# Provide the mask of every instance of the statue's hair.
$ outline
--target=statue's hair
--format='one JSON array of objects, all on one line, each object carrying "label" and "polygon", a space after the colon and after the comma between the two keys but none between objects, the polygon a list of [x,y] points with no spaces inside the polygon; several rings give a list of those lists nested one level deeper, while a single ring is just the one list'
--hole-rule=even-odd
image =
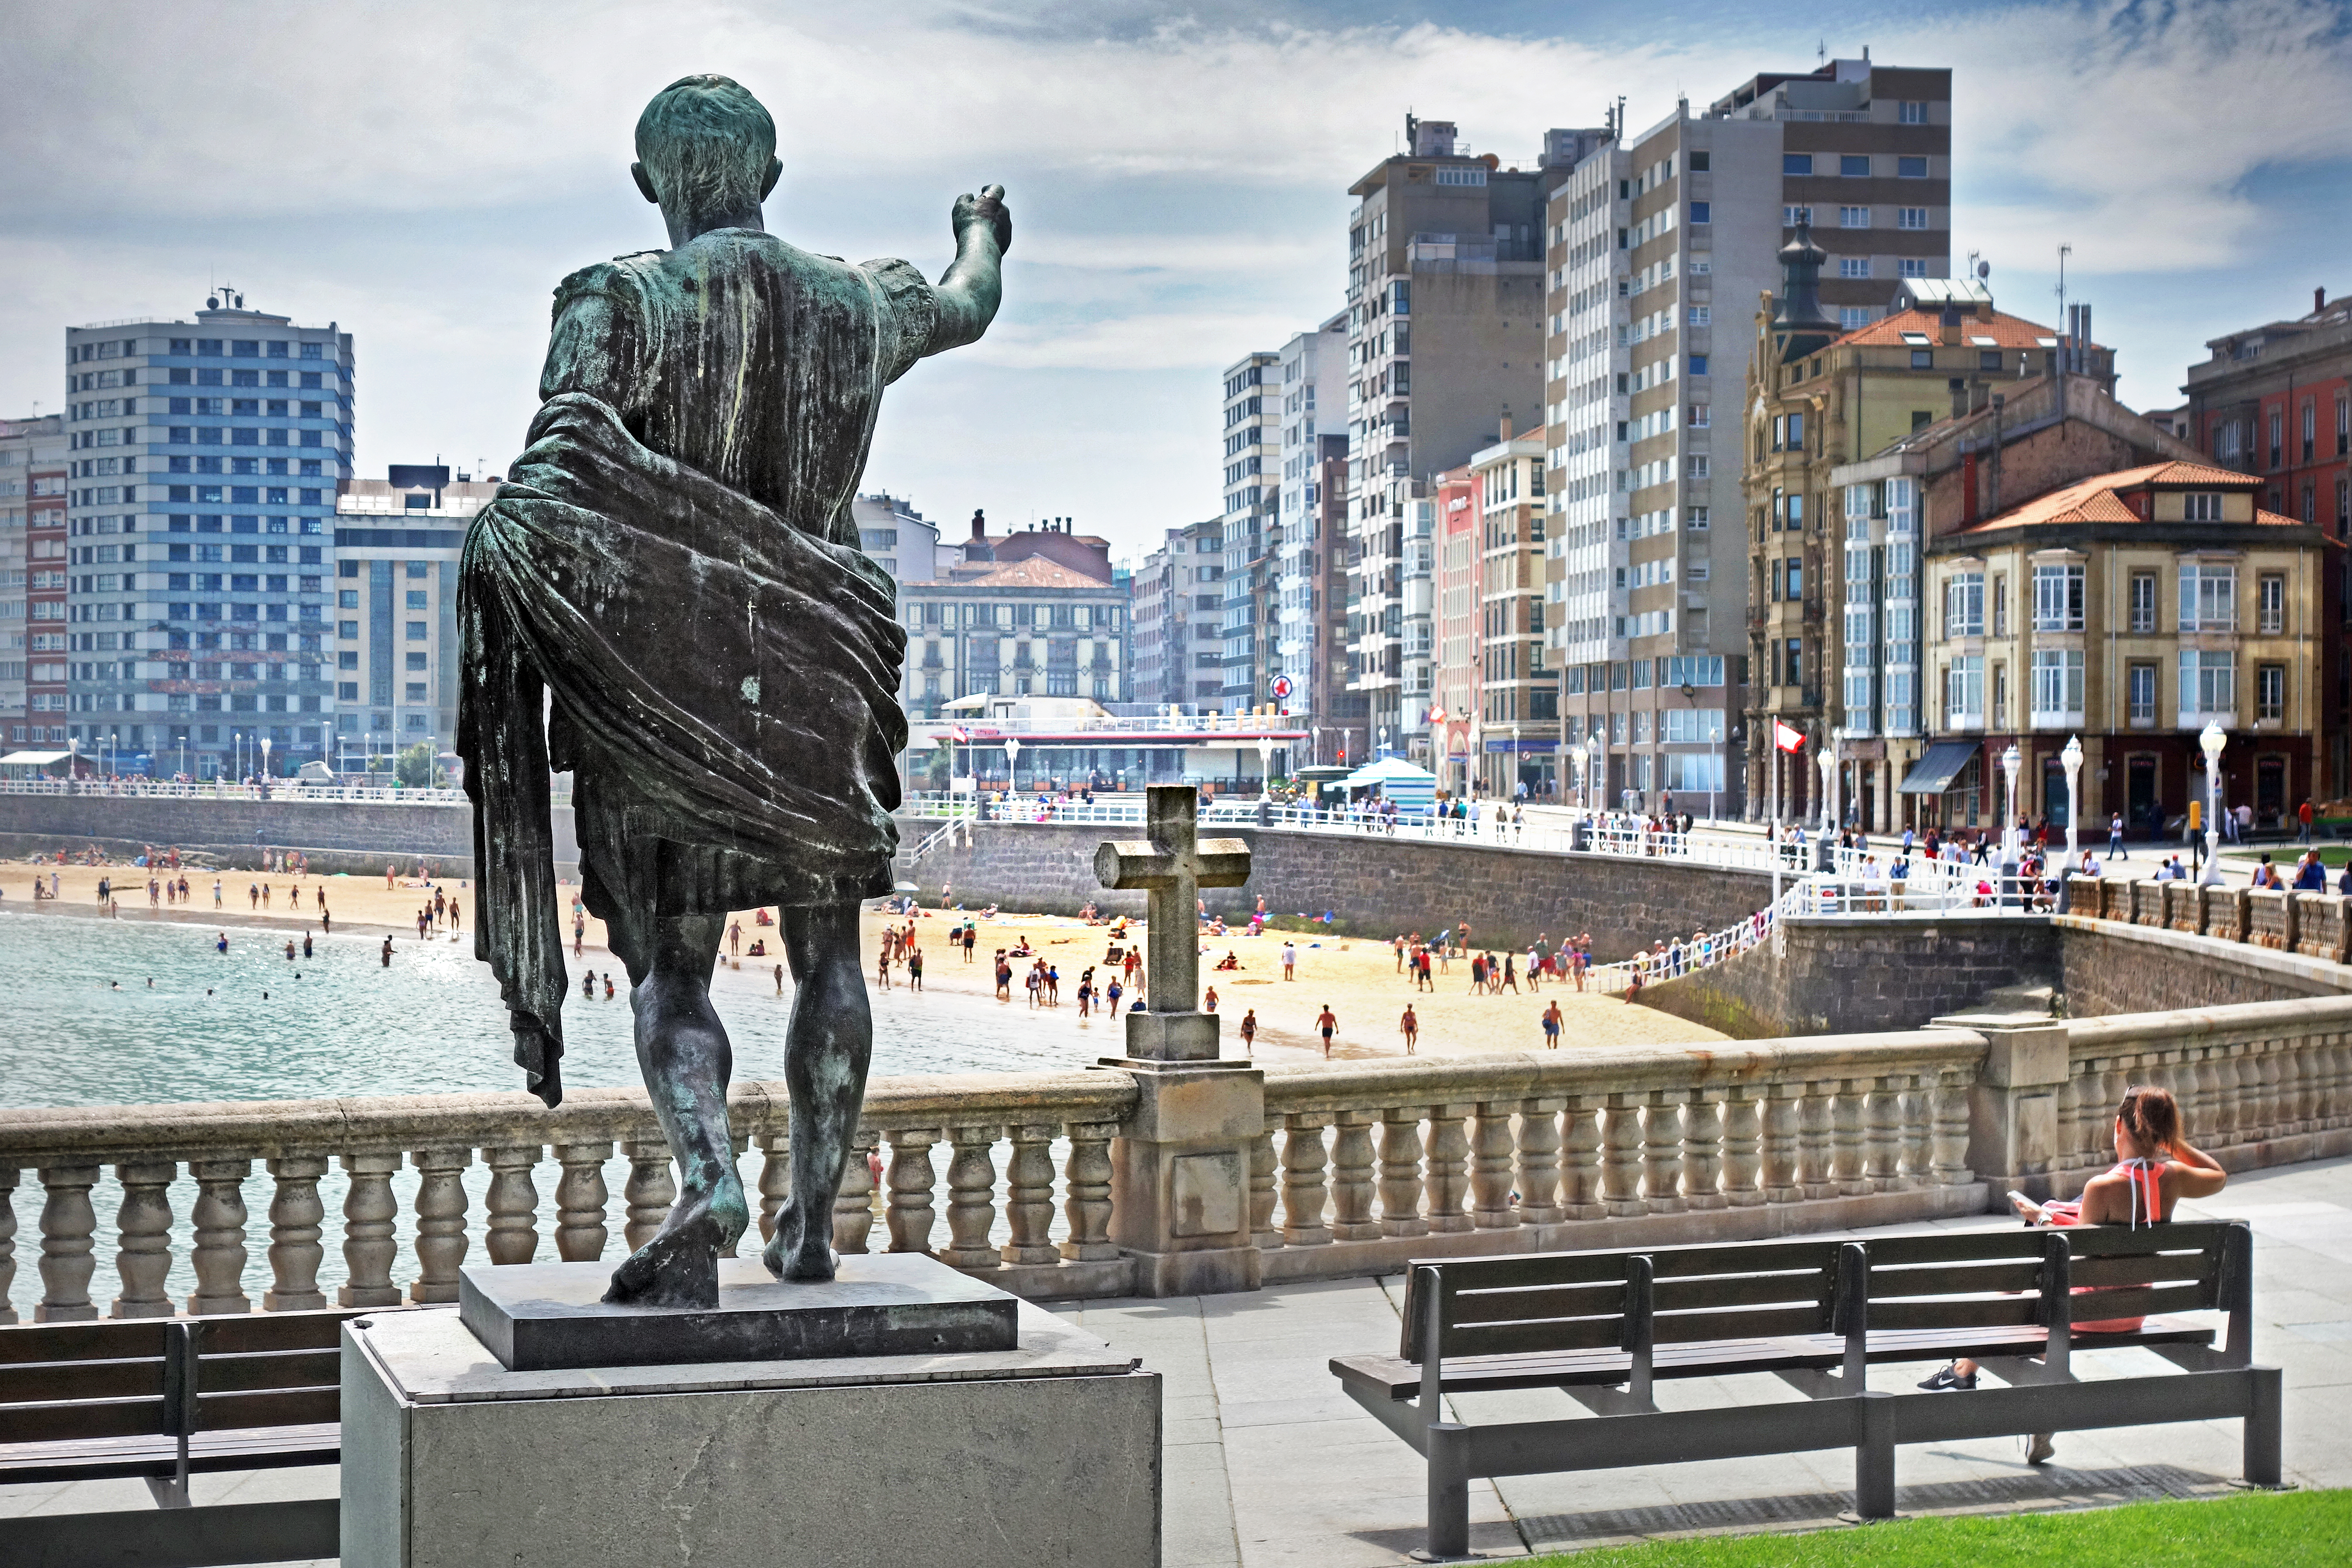
[{"label": "statue's hair", "polygon": [[754,96],[730,79],[712,73],[680,78],[654,97],[641,115],[635,131],[635,150],[663,203],[703,211],[718,205],[757,205],[774,152],[777,134],[772,116]]}]

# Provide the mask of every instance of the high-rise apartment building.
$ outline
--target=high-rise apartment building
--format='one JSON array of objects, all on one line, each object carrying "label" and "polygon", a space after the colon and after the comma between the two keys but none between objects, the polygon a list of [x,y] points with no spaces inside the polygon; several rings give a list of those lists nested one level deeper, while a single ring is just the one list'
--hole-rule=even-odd
[{"label": "high-rise apartment building", "polygon": [[0,733],[11,748],[52,749],[65,742],[65,489],[66,454],[62,415],[0,420]]},{"label": "high-rise apartment building", "polygon": [[[1779,251],[1807,226],[1823,252],[1819,296],[1832,335],[1882,315],[1901,279],[1948,275],[1949,71],[1876,68],[1867,59],[1831,61],[1813,72],[1760,74],[1696,115],[1684,100],[1670,117],[1638,133],[1619,126],[1551,188],[1548,212],[1547,390],[1558,526],[1549,531],[1557,625],[1549,637],[1562,661],[1562,739],[1572,748],[1602,735],[1602,799],[1653,809],[1672,791],[1678,809],[1738,810],[1742,779],[1730,765],[1747,657],[1745,549],[1716,538],[1742,517],[1737,404],[1747,363],[1749,302],[1779,285]],[[1712,439],[1719,401],[1735,445],[1718,453]],[[1719,352],[1711,342],[1717,309],[1734,333]]]},{"label": "high-rise apartment building", "polygon": [[1277,514],[1282,415],[1278,354],[1269,352],[1252,353],[1226,369],[1223,379],[1223,643],[1222,701],[1230,711],[1266,700],[1264,687],[1273,632],[1267,614],[1275,572],[1271,545]]},{"label": "high-rise apartment building", "polygon": [[385,480],[352,480],[338,500],[334,528],[334,733],[328,763],[337,773],[387,770],[393,753],[424,743],[436,754],[454,748],[461,668],[456,609],[458,564],[469,520],[497,495],[496,479],[476,479],[440,465],[391,465]]},{"label": "high-rise apartment building", "polygon": [[1543,195],[1553,178],[1553,155],[1578,134],[1554,132],[1533,169],[1506,168],[1496,155],[1473,156],[1450,122],[1407,118],[1406,153],[1383,160],[1350,186],[1348,295],[1350,580],[1350,689],[1365,697],[1374,744],[1432,763],[1433,510],[1427,503],[1433,476],[1462,464],[1490,440],[1498,418],[1514,411],[1526,419],[1542,404]]},{"label": "high-rise apartment building", "polygon": [[1266,674],[1287,676],[1293,690],[1279,705],[1322,720],[1343,721],[1361,710],[1360,697],[1339,696],[1337,710],[1313,705],[1317,695],[1331,698],[1345,692],[1345,681],[1330,679],[1335,662],[1344,674],[1345,649],[1333,631],[1344,623],[1344,588],[1336,595],[1329,591],[1332,560],[1347,551],[1346,530],[1327,528],[1322,454],[1335,437],[1344,441],[1344,389],[1347,379],[1347,319],[1344,312],[1290,340],[1278,356],[1279,484],[1276,497],[1273,584],[1273,653]]},{"label": "high-rise apartment building", "polygon": [[68,329],[68,738],[119,773],[258,771],[260,740],[271,741],[270,768],[278,773],[327,756],[333,719],[329,580],[336,491],[351,476],[353,389],[352,338],[334,326],[298,327],[287,317],[246,309],[241,296],[223,291],[188,321],[131,321]]}]

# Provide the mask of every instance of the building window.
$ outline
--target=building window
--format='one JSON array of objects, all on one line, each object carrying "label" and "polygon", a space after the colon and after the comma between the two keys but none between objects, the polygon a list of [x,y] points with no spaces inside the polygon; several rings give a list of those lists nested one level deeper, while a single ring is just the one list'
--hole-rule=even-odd
[{"label": "building window", "polygon": [[2285,631],[2284,619],[2285,579],[2284,574],[2265,573],[2258,577],[2258,630],[2262,635],[2281,636]]},{"label": "building window", "polygon": [[1899,276],[1907,279],[1929,277],[1927,259],[1916,258],[1906,258],[1899,260]]},{"label": "building window", "polygon": [[1929,226],[1928,217],[1929,208],[1906,206],[1897,208],[1898,229],[1910,230],[1927,230]]},{"label": "building window", "polygon": [[2147,663],[2133,663],[2126,669],[2126,692],[2128,722],[2135,727],[2153,727],[2156,721],[2157,703],[2157,666]]},{"label": "building window", "polygon": [[1869,178],[1871,174],[1871,160],[1867,154],[1843,154],[1840,159],[1840,174],[1843,177],[1854,178]]},{"label": "building window", "polygon": [[1983,631],[1984,580],[1982,572],[1956,573],[1946,579],[1944,601],[1944,636],[1948,638],[1981,636]]},{"label": "building window", "polygon": [[2235,724],[2234,652],[2183,649],[2179,653],[2179,726],[2189,729],[2200,728],[2209,721],[2219,721],[2226,729]]},{"label": "building window", "polygon": [[1849,205],[1840,206],[1840,227],[1849,229],[1868,229],[1871,226],[1871,208],[1866,205]]},{"label": "building window", "polygon": [[2082,565],[2037,565],[2034,569],[2034,631],[2082,631],[2084,626],[2084,593],[2085,569]]},{"label": "building window", "polygon": [[1867,279],[1872,275],[1871,261],[1867,257],[1843,257],[1839,258],[1839,276],[1843,279]]},{"label": "building window", "polygon": [[2036,727],[2081,725],[2084,707],[2084,651],[2077,649],[2037,649],[2032,656],[2032,721]]},{"label": "building window", "polygon": [[1689,374],[1693,376],[1704,376],[1708,375],[1707,356],[1701,354],[1689,355]]},{"label": "building window", "polygon": [[1812,208],[1809,205],[1786,205],[1784,209],[1784,227],[1793,227],[1811,225],[1812,221]]},{"label": "building window", "polygon": [[2183,496],[2183,517],[2186,521],[2223,521],[2222,495],[2215,492],[2189,492]]},{"label": "building window", "polygon": [[1808,176],[1813,174],[1813,156],[1809,153],[1783,153],[1783,176]]},{"label": "building window", "polygon": [[1898,123],[1906,124],[1928,124],[1928,106],[1926,101],[1915,100],[1904,100],[1899,105]]},{"label": "building window", "polygon": [[1927,178],[1929,171],[1927,156],[1902,156],[1897,159],[1897,175],[1901,178]]},{"label": "building window", "polygon": [[1695,226],[1706,226],[1711,223],[1711,203],[1695,201],[1690,204],[1689,210],[1690,214],[1689,222]]},{"label": "building window", "polygon": [[[2233,567],[2188,564],[2179,569],[2179,612],[2178,626],[2180,632],[2235,630]],[[2189,694],[2183,692],[2184,703]]]},{"label": "building window", "polygon": [[2256,718],[2259,722],[2282,723],[2284,718],[2285,666],[2279,664],[2262,664],[2256,668]]},{"label": "building window", "polygon": [[1945,672],[1946,729],[1963,731],[1981,730],[1983,722],[1983,661],[1981,656],[1954,657]]},{"label": "building window", "polygon": [[2157,575],[2151,572],[2134,572],[2129,577],[2129,630],[2136,634],[2154,634],[2157,630]]}]

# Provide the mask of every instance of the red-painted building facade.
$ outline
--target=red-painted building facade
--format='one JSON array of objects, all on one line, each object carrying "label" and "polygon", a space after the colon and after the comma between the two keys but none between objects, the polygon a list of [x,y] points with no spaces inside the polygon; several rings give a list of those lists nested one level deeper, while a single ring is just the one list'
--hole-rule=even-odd
[{"label": "red-painted building facade", "polygon": [[[2189,369],[2186,384],[2190,439],[2221,465],[2263,479],[2262,508],[2322,528],[2331,541],[2352,542],[2352,300],[2331,300],[2319,289],[2309,315],[2248,329],[2208,342],[2210,359]],[[2340,635],[2352,625],[2352,547],[2338,551],[2324,588],[2323,624],[2336,630],[2323,658],[2319,793],[2326,799],[2352,795],[2352,636]]]}]

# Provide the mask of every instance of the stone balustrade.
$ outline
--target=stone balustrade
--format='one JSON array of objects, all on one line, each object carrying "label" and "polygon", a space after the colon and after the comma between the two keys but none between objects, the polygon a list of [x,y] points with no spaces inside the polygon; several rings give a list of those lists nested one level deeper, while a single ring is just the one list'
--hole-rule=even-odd
[{"label": "stone balustrade", "polygon": [[2090,918],[2159,928],[2344,963],[2352,961],[2352,902],[2340,893],[2117,878],[2076,879],[2069,898],[2069,910]]},{"label": "stone balustrade", "polygon": [[[2352,996],[2168,1013],[1673,1047],[1603,1048],[1265,1068],[1247,1158],[1246,1229],[1266,1281],[1391,1272],[1410,1258],[1755,1237],[1979,1212],[2012,1179],[2069,1194],[2107,1163],[2111,1110],[2129,1083],[2159,1083],[2181,1094],[2195,1141],[2235,1168],[2352,1152]],[[581,1089],[552,1112],[521,1094],[0,1111],[0,1321],[16,1321],[19,1195],[37,1198],[37,1320],[48,1321],[453,1301],[463,1263],[615,1258],[653,1234],[676,1196],[671,1163],[642,1090]],[[1114,1241],[1115,1143],[1143,1139],[1137,1078],[1111,1068],[1074,1073],[884,1079],[871,1084],[833,1226],[840,1251],[924,1251],[1033,1299],[1104,1298],[1138,1289],[1134,1258]],[[761,1237],[789,1196],[786,1107],[779,1085],[743,1084],[730,1096],[733,1126],[752,1161]],[[257,1166],[268,1190],[265,1214],[247,1211]],[[617,1210],[606,1172],[625,1163]],[[342,1192],[338,1216],[321,1184]]]}]

